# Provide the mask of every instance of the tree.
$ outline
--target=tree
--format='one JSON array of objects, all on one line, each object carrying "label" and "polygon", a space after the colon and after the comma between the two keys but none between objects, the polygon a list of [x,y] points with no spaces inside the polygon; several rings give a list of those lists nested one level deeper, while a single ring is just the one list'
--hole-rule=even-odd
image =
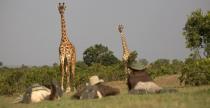
[{"label": "tree", "polygon": [[199,52],[200,55],[200,52],[203,48],[203,55],[207,57],[210,57],[210,11],[209,11],[205,13],[200,9],[195,11],[189,16],[188,15],[188,19],[186,23],[184,28],[183,29],[183,34],[186,40],[186,47],[189,48],[195,52]]},{"label": "tree", "polygon": [[143,58],[138,60],[140,61],[138,62],[144,63],[142,64],[147,65],[149,63],[147,59]]},{"label": "tree", "polygon": [[138,53],[136,51],[132,51],[129,56],[128,59],[128,65],[130,65],[134,62],[136,62],[136,57],[137,59]]},{"label": "tree", "polygon": [[184,63],[183,61],[177,59],[173,59],[171,65],[171,66],[173,69],[172,70],[173,72],[171,73],[180,73],[183,67]]},{"label": "tree", "polygon": [[81,68],[86,68],[87,66],[86,62],[85,64],[84,61],[78,61],[77,60],[76,67]]},{"label": "tree", "polygon": [[85,63],[89,66],[90,66],[95,63],[98,63],[106,66],[109,65],[115,64],[119,62],[119,60],[112,54],[114,53],[107,48],[109,47],[104,46],[101,44],[95,44],[95,45],[88,48],[84,51],[83,55],[83,59]]},{"label": "tree", "polygon": [[27,65],[23,64],[22,63],[21,68],[24,69],[29,68]]},{"label": "tree", "polygon": [[159,66],[162,65],[169,65],[170,64],[170,60],[168,59],[158,59],[153,63]]},{"label": "tree", "polygon": [[54,62],[53,65],[53,67],[55,67],[59,66],[58,63]]},{"label": "tree", "polygon": [[199,50],[196,50],[192,52],[189,56],[189,58],[191,58],[193,60],[197,60],[201,59],[201,56]]},{"label": "tree", "polygon": [[0,67],[4,65],[3,64],[0,60]]},{"label": "tree", "polygon": [[168,74],[172,74],[175,72],[171,70],[173,69],[172,68],[170,64],[170,60],[168,59],[158,59],[149,65],[151,65],[151,68],[149,69],[149,73],[153,78],[159,76]]},{"label": "tree", "polygon": [[173,59],[172,62],[173,65],[182,65],[183,63],[183,61],[177,59]]}]

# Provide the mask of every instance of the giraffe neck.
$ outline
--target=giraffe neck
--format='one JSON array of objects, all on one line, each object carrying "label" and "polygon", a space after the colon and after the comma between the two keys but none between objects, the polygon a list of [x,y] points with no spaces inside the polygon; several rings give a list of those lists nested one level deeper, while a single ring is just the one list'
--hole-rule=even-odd
[{"label": "giraffe neck", "polygon": [[61,38],[61,42],[67,42],[68,41],[69,42],[67,31],[65,19],[64,14],[61,14],[61,34],[62,32]]},{"label": "giraffe neck", "polygon": [[123,50],[123,59],[126,60],[127,60],[130,53],[128,48],[125,36],[125,33],[122,32],[121,34],[121,38]]}]

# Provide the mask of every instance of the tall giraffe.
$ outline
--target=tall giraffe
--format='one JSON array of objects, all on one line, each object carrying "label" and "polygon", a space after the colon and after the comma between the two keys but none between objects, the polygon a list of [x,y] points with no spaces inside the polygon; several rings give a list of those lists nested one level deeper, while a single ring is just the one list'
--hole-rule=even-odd
[{"label": "tall giraffe", "polygon": [[67,85],[66,92],[70,92],[71,91],[70,84],[70,71],[71,69],[72,78],[72,82],[73,80],[75,75],[75,71],[76,55],[76,50],[73,44],[69,41],[67,31],[66,25],[65,21],[64,12],[66,8],[65,4],[63,3],[59,3],[58,8],[59,12],[61,16],[61,40],[59,48],[59,56],[60,62],[61,78],[61,89],[64,90],[63,84],[64,78],[65,73],[66,75]]},{"label": "tall giraffe", "polygon": [[125,73],[128,74],[129,73],[128,66],[128,60],[130,53],[130,52],[127,45],[126,38],[124,31],[123,32],[124,27],[121,23],[119,26],[118,24],[118,30],[120,33],[122,45],[123,51],[123,57],[122,57],[125,69]]}]

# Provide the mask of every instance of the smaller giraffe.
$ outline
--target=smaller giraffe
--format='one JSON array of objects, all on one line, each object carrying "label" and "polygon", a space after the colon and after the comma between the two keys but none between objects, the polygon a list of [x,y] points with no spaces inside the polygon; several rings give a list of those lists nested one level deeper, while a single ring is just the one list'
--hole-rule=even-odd
[{"label": "smaller giraffe", "polygon": [[64,13],[66,7],[64,3],[59,3],[58,8],[59,12],[61,16],[61,40],[59,48],[60,67],[61,71],[61,89],[64,90],[63,84],[64,78],[64,74],[66,74],[67,85],[66,92],[70,92],[71,91],[70,86],[70,73],[69,71],[71,70],[72,77],[72,81],[73,81],[75,74],[76,55],[76,50],[74,46],[70,41],[68,38],[66,26],[65,20]]},{"label": "smaller giraffe", "polygon": [[127,45],[126,38],[124,31],[123,32],[124,26],[121,24],[118,25],[118,30],[120,33],[122,43],[123,53],[123,57],[122,57],[125,69],[125,73],[128,74],[129,74],[128,64],[128,60],[130,55],[130,52]]}]

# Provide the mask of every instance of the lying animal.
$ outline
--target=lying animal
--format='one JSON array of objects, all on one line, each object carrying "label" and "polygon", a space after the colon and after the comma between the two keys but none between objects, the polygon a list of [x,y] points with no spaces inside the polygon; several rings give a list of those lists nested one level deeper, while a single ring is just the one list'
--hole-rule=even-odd
[{"label": "lying animal", "polygon": [[120,90],[116,88],[114,88],[110,86],[104,84],[103,82],[104,82],[103,80],[98,78],[98,76],[93,76],[89,78],[89,84],[91,84],[81,89],[77,90],[77,93],[72,97],[79,99],[92,99],[106,97],[104,96],[116,95],[120,93]]},{"label": "lying animal", "polygon": [[164,89],[156,84],[149,75],[146,71],[146,67],[142,64],[137,62],[137,63],[130,64],[132,65],[128,67],[131,71],[129,75],[128,74],[127,84],[129,91],[129,93],[134,94],[140,94],[155,93],[172,92],[176,92],[176,89]]},{"label": "lying animal", "polygon": [[145,69],[141,70],[132,70],[131,68],[131,72],[128,76],[127,82],[128,88],[129,90],[134,89],[138,82],[151,82],[152,80],[148,74]]},{"label": "lying animal", "polygon": [[36,103],[40,102],[44,100],[51,100],[60,99],[60,98],[62,95],[62,91],[60,87],[57,82],[58,81],[53,80],[50,85],[45,86],[37,84],[34,84],[28,88],[22,96],[18,97],[14,103]]},{"label": "lying animal", "polygon": [[114,88],[110,86],[108,86],[102,83],[99,83],[95,85],[89,85],[80,90],[78,90],[76,94],[73,97],[77,99],[90,99],[103,98],[101,97],[116,95],[120,93],[120,90],[116,88]]}]

